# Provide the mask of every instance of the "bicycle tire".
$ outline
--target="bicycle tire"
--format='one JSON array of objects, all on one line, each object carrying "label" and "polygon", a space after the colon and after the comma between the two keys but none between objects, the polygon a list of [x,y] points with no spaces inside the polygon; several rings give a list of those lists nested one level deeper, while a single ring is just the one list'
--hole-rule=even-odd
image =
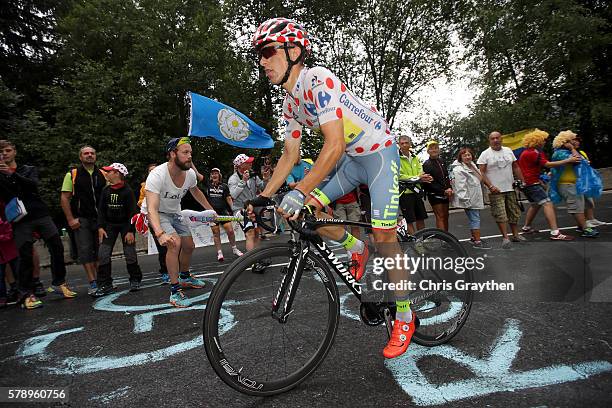
[{"label": "bicycle tire", "polygon": [[[428,313],[425,313],[423,307],[413,303],[413,309],[419,318],[421,324],[416,330],[412,338],[415,343],[429,347],[440,345],[448,342],[459,332],[465,323],[471,309],[473,296],[472,291],[463,291],[459,293],[450,293],[445,290],[439,290],[424,300],[436,306],[438,315],[430,312],[435,308],[426,309]],[[411,255],[415,255],[416,249],[420,243],[426,245],[437,241],[446,246],[443,250],[445,254],[453,254],[464,258],[468,256],[467,251],[453,235],[445,231],[435,228],[426,228],[415,233],[413,239],[400,242],[403,250],[410,249]],[[471,269],[467,269],[461,275],[461,280],[471,284],[473,278]],[[431,327],[446,321],[448,328],[440,328],[440,334]],[[411,296],[419,296],[412,292]],[[422,280],[427,278],[423,275]],[[428,271],[420,273],[427,274]]]},{"label": "bicycle tire", "polygon": [[[255,396],[269,396],[285,392],[295,387],[311,375],[324,360],[332,345],[338,328],[340,309],[338,291],[333,274],[325,261],[313,252],[309,252],[306,259],[310,267],[304,269],[303,275],[298,287],[293,309],[296,313],[289,315],[287,323],[283,326],[269,314],[266,314],[265,308],[271,312],[271,302],[255,300],[258,304],[244,308],[258,320],[245,320],[244,326],[257,331],[261,337],[247,335],[247,331],[238,332],[240,321],[235,321],[229,330],[220,333],[220,327],[228,321],[222,312],[223,308],[242,295],[247,296],[240,285],[250,279],[258,283],[258,278],[268,276],[274,280],[277,264],[269,265],[264,275],[254,275],[248,269],[254,264],[266,260],[290,258],[292,251],[292,244],[286,243],[260,248],[250,252],[234,261],[213,288],[205,310],[203,330],[205,351],[212,367],[219,377],[229,386],[242,393]],[[305,336],[315,336],[316,332],[321,338],[318,344],[312,344],[311,340],[305,339],[304,349],[314,348],[312,355],[306,352],[305,364],[301,365],[291,355],[290,364],[296,364],[297,370],[283,375],[272,372],[279,377],[270,381],[268,377],[273,362],[264,361],[267,354],[256,352],[265,341],[267,334],[271,338],[281,332],[285,333],[288,342],[293,346],[285,332],[285,328],[297,320],[301,314],[297,307],[311,306],[315,302],[327,311],[326,321],[322,313],[308,315],[309,322]],[[264,287],[263,283],[259,283],[263,289],[259,292],[255,284],[248,286],[248,297],[257,298],[256,293],[276,293],[278,285],[271,288]],[[270,352],[276,345],[270,340],[268,358],[277,357]],[[250,348],[247,343],[252,339],[260,342]],[[320,292],[317,299],[311,298],[309,292]],[[257,372],[264,366],[267,373],[265,380],[263,372]],[[284,348],[286,339],[281,335]],[[296,322],[294,328],[300,327]],[[265,332],[268,325],[270,330]],[[285,372],[287,363],[285,359]]]}]

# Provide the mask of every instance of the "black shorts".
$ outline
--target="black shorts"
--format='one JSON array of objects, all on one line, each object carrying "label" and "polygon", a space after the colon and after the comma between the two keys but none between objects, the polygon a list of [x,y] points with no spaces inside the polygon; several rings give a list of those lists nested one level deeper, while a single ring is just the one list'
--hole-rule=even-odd
[{"label": "black shorts", "polygon": [[428,218],[424,203],[422,199],[415,193],[411,193],[409,194],[402,194],[400,197],[400,206],[404,217],[407,223],[412,223],[418,220],[424,220]]},{"label": "black shorts", "polygon": [[449,204],[449,199],[447,198],[440,198],[436,196],[427,194],[427,198],[431,205],[442,204]]}]

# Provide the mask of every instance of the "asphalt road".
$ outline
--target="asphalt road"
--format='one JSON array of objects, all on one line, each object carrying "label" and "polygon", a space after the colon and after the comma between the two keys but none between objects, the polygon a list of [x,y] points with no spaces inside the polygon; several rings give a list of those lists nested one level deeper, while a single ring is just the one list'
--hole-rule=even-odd
[{"label": "asphalt road", "polygon": [[[167,305],[169,287],[159,285],[155,255],[139,257],[145,277],[141,292],[127,293],[127,274],[122,260],[113,261],[116,294],[95,302],[86,295],[85,272],[78,266],[69,266],[68,278],[80,295],[67,301],[51,294],[44,298],[44,308],[29,311],[11,307],[0,310],[0,387],[67,387],[69,394],[68,406],[127,406],[242,407],[383,406],[522,407],[611,406],[612,387],[612,283],[612,225],[600,227],[601,235],[597,240],[579,238],[573,242],[550,242],[546,232],[528,236],[529,242],[517,244],[510,250],[499,249],[500,237],[488,238],[494,248],[486,252],[488,267],[478,278],[515,281],[516,292],[479,296],[463,329],[448,345],[428,349],[414,344],[402,358],[386,361],[380,353],[386,342],[385,327],[368,327],[355,319],[356,303],[348,299],[342,314],[334,345],[320,368],[298,387],[282,395],[265,398],[248,397],[231,389],[216,376],[206,357],[202,344],[202,319],[206,296],[232,258],[219,265],[211,247],[195,250],[192,271],[207,281],[206,288],[188,290],[189,296],[200,299],[194,308],[176,311]],[[451,214],[451,231],[459,238],[468,238],[467,218],[460,212]],[[612,194],[606,194],[598,202],[597,219],[612,222]],[[487,210],[482,211],[483,237],[499,234]],[[562,208],[557,211],[560,226],[569,227],[575,225]],[[545,229],[542,213],[534,226]],[[43,272],[43,280],[49,283],[48,272]],[[432,216],[426,226],[434,226]],[[342,286],[339,294],[348,293]],[[476,256],[483,254],[469,249]]]}]

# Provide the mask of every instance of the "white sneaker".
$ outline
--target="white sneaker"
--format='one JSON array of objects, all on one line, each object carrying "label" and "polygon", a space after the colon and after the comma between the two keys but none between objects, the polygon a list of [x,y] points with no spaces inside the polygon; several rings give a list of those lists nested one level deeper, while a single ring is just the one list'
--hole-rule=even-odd
[{"label": "white sneaker", "polygon": [[587,227],[591,228],[596,227],[601,225],[605,225],[606,223],[596,219],[590,219],[592,220],[587,220],[586,223]]},{"label": "white sneaker", "polygon": [[223,262],[224,261],[224,257],[222,252],[220,251],[218,251],[217,256],[217,258],[219,262]]},{"label": "white sneaker", "polygon": [[233,247],[232,250],[233,254],[239,257],[243,255],[243,254],[237,247]]}]

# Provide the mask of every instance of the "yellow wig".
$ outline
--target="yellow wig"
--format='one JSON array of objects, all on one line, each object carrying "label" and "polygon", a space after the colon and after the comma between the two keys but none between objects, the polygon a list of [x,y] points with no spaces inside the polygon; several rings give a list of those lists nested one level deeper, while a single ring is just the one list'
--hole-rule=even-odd
[{"label": "yellow wig", "polygon": [[523,143],[524,147],[529,148],[535,147],[541,145],[550,135],[546,132],[536,128],[536,129],[526,134],[523,139]]},{"label": "yellow wig", "polygon": [[562,131],[554,138],[553,143],[553,148],[560,148],[566,143],[576,138],[577,134],[576,134],[570,130],[564,130],[566,131]]}]

